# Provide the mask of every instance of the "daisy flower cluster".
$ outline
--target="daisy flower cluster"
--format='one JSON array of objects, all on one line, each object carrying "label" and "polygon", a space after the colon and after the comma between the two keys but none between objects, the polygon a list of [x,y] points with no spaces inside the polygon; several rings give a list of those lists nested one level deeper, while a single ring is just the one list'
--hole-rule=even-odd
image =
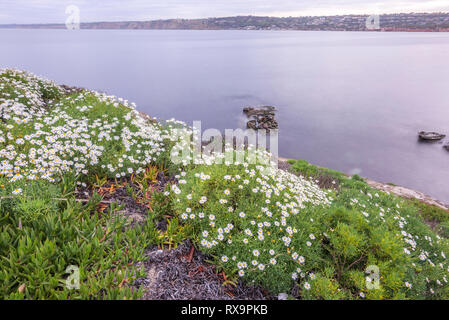
[{"label": "daisy flower cluster", "polygon": [[304,279],[308,291],[311,272],[309,274],[308,257],[319,244],[310,220],[310,208],[324,208],[331,204],[327,191],[322,190],[313,182],[276,168],[244,163],[237,165],[202,165],[191,171],[181,173],[184,182],[172,186],[171,193],[174,198],[180,217],[184,222],[193,224],[199,232],[198,241],[203,251],[217,256],[217,263],[228,270],[237,273],[240,277],[254,281],[267,280],[267,274],[274,274],[281,280],[269,279],[276,286],[280,283],[291,283],[299,278]]},{"label": "daisy flower cluster", "polygon": [[[135,105],[123,99],[92,91],[83,91],[76,94],[64,95],[64,90],[53,83],[28,73],[8,69],[0,71],[0,153],[0,175],[6,177],[10,183],[22,180],[46,180],[52,182],[62,173],[70,172],[80,176],[92,173],[119,178],[143,172],[148,164],[155,162],[165,150],[164,141],[176,141],[177,137],[172,134],[174,126],[170,123],[163,127],[155,121],[143,116],[135,110]],[[55,99],[48,99],[49,95]]]}]

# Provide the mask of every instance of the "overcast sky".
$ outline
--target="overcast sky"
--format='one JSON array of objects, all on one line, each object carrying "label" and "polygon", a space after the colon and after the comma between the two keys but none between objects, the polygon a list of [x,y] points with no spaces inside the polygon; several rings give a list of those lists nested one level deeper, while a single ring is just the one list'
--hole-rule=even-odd
[{"label": "overcast sky", "polygon": [[147,20],[173,18],[194,18],[217,17],[240,15],[298,16],[313,15],[326,15],[358,13],[374,14],[379,13],[418,12],[449,12],[449,0],[247,0],[243,1],[239,0],[0,0],[0,24],[15,23],[64,23],[67,17],[65,10],[67,6],[72,4],[79,7],[81,22],[103,21],[138,20]]}]

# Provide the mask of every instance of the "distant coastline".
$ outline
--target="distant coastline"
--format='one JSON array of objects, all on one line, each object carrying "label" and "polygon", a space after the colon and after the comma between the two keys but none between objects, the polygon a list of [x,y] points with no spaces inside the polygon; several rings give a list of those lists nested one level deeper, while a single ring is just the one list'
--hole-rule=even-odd
[{"label": "distant coastline", "polygon": [[[80,25],[80,29],[143,30],[286,30],[309,31],[362,31],[395,32],[449,32],[449,13],[400,13],[396,14],[385,14],[379,15],[379,26],[375,28],[367,28],[366,22],[370,15],[349,15],[327,16],[281,17],[243,16],[199,19],[174,19],[143,21],[97,22],[85,22]],[[66,29],[65,23],[54,23],[52,24],[0,24],[0,28],[5,29]]]}]

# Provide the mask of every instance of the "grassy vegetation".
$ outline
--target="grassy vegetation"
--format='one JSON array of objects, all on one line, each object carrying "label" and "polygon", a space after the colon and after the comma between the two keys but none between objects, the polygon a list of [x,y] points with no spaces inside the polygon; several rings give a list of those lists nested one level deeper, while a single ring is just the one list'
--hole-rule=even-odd
[{"label": "grassy vegetation", "polygon": [[[402,199],[372,189],[358,176],[348,177],[339,172],[316,167],[304,161],[291,161],[291,173],[245,162],[236,164],[175,163],[169,158],[175,144],[179,150],[187,145],[177,143],[180,137],[193,132],[184,124],[173,120],[163,124],[141,117],[127,101],[95,92],[83,91],[69,94],[55,84],[30,74],[13,70],[2,70],[0,77],[0,299],[137,299],[143,292],[133,286],[136,279],[145,275],[141,262],[145,260],[145,250],[153,244],[168,250],[189,239],[227,276],[228,285],[240,278],[248,284],[260,284],[273,294],[286,293],[301,299],[449,299],[449,267],[446,257],[449,253],[449,220],[447,212],[421,203]],[[119,193],[125,195],[143,214],[143,221],[136,223],[123,213],[127,208],[113,199]],[[69,266],[77,266],[80,271],[80,289],[67,288],[66,280],[70,278]],[[160,175],[171,179],[161,184]]]},{"label": "grassy vegetation", "polygon": [[430,225],[434,231],[444,238],[449,238],[449,212],[441,208],[423,203],[418,200],[409,200],[410,205],[414,206],[426,223]]},{"label": "grassy vegetation", "polygon": [[[4,299],[108,299],[138,298],[141,292],[128,286],[138,277],[143,275],[143,270],[136,270],[136,263],[143,260],[144,244],[152,243],[153,225],[149,222],[145,225],[126,229],[127,220],[116,213],[119,208],[113,206],[106,211],[100,212],[99,207],[101,196],[94,196],[87,204],[80,204],[72,199],[68,201],[56,201],[51,199],[62,197],[61,191],[57,186],[46,183],[33,183],[27,186],[27,198],[9,199],[1,200],[0,241],[1,258],[0,263],[0,296]],[[76,265],[80,271],[80,290],[71,290],[67,288],[65,279],[70,275],[66,273],[67,266]]]}]

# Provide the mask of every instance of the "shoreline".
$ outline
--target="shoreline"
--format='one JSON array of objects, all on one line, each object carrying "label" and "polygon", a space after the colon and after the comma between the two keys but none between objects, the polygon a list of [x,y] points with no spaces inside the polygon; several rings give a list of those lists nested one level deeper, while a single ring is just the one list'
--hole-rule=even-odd
[{"label": "shoreline", "polygon": [[[371,187],[386,193],[395,195],[399,197],[411,200],[417,200],[428,205],[435,206],[449,212],[449,205],[422,192],[405,187],[401,186],[393,185],[385,183],[372,180],[368,178],[362,177],[363,180]],[[279,162],[286,163],[290,160],[296,161],[295,159],[291,159],[279,157],[278,160]],[[319,166],[313,164],[314,166],[319,167]],[[347,174],[343,173],[345,175],[349,177]]]},{"label": "shoreline", "polygon": [[142,20],[137,20],[99,21],[88,21],[66,24],[61,21],[53,22],[36,22],[32,23],[22,22],[6,23],[0,24],[0,28],[11,29],[82,29],[105,30],[233,30],[256,31],[337,31],[406,32],[449,32],[449,12],[411,12],[381,13],[375,14],[369,13],[347,14],[281,16],[245,15],[187,18],[165,18]]}]

